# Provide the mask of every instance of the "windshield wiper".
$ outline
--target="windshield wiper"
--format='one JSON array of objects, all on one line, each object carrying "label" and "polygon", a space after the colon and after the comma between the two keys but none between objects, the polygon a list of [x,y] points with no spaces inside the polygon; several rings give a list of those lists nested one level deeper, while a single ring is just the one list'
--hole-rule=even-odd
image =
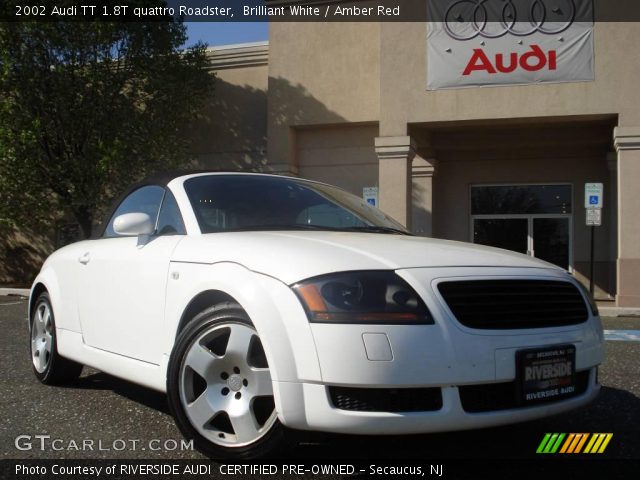
[{"label": "windshield wiper", "polygon": [[267,224],[265,225],[257,225],[220,230],[220,232],[232,232],[255,231],[268,231],[291,230],[316,230],[339,231],[343,229],[334,227],[309,224]]},{"label": "windshield wiper", "polygon": [[308,230],[325,231],[348,232],[380,233],[393,234],[399,234],[412,236],[412,234],[403,230],[390,227],[378,226],[371,225],[365,226],[341,227],[336,227],[311,224],[267,224],[232,228],[219,231],[222,232],[235,232],[258,231],[272,231],[295,230]]}]

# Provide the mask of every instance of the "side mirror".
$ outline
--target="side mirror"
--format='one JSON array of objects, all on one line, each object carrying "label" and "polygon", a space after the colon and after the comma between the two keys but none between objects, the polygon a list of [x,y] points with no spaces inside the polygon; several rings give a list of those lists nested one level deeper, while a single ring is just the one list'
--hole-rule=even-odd
[{"label": "side mirror", "polygon": [[129,236],[148,235],[152,235],[154,232],[154,225],[151,218],[148,214],[139,212],[129,213],[121,215],[115,218],[113,225],[114,232],[119,235]]}]

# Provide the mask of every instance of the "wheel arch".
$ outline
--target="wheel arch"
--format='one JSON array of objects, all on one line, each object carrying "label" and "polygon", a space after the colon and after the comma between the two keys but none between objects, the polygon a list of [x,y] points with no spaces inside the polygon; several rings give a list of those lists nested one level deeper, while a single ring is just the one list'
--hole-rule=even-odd
[{"label": "wheel arch", "polygon": [[279,280],[252,271],[241,265],[229,262],[211,265],[191,264],[181,264],[174,267],[178,278],[170,281],[167,291],[165,314],[166,335],[165,356],[167,364],[179,334],[194,316],[209,307],[224,302],[234,302],[244,310],[263,341],[263,345],[274,380],[279,381],[320,380],[320,371],[310,327],[305,313],[299,301],[291,289]]},{"label": "wheel arch", "polygon": [[45,266],[34,280],[30,292],[28,304],[28,321],[30,322],[32,312],[36,304],[38,298],[43,292],[47,292],[49,295],[52,309],[56,318],[56,328],[67,328],[67,322],[69,315],[67,312],[68,306],[63,303],[60,288],[59,280],[55,271],[49,266]]},{"label": "wheel arch", "polygon": [[225,302],[232,302],[240,304],[234,297],[223,291],[214,289],[210,289],[201,292],[191,299],[183,313],[180,319],[174,336],[177,337],[187,324],[199,313],[212,306]]},{"label": "wheel arch", "polygon": [[28,311],[28,317],[30,320],[34,307],[35,309],[36,302],[40,295],[44,292],[49,292],[46,286],[42,281],[37,281],[33,286],[31,292],[29,300]]}]

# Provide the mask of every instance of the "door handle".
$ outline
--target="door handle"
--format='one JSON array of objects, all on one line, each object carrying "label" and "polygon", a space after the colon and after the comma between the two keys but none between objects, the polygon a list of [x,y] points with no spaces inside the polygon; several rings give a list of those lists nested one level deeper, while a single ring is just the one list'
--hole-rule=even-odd
[{"label": "door handle", "polygon": [[78,260],[79,262],[86,265],[87,264],[89,263],[90,259],[90,254],[88,251],[78,258]]}]

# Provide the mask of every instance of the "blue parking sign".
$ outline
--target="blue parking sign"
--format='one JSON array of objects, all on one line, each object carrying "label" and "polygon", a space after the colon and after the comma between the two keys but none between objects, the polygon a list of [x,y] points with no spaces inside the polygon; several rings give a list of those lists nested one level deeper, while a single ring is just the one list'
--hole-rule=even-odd
[{"label": "blue parking sign", "polygon": [[590,209],[598,208],[602,208],[603,204],[603,183],[585,183],[585,194],[584,198],[585,204],[585,208]]}]

